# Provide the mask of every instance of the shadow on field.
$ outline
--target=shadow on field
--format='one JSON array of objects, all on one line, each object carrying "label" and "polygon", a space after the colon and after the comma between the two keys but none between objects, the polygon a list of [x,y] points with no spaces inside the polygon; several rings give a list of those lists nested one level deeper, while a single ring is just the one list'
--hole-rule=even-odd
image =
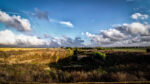
[{"label": "shadow on field", "polygon": [[93,59],[91,59],[93,58],[89,56],[85,57],[81,58],[83,59],[77,60],[79,59],[73,56],[71,57],[70,57],[63,59],[59,60],[58,62],[50,63],[50,67],[52,67],[63,70],[64,71],[88,71],[96,69],[101,65],[101,63],[96,61]]},{"label": "shadow on field", "polygon": [[82,55],[78,55],[77,57],[73,56],[71,56],[67,58],[59,60],[56,62],[50,63],[50,67],[52,67],[63,70],[68,70],[70,71],[75,70],[79,70],[88,71],[96,69],[100,66],[104,68],[113,67],[113,66],[122,65],[130,65],[139,66],[141,67],[136,67],[141,70],[145,70],[144,67],[150,64],[150,54],[146,53],[140,53],[134,52],[130,53],[126,52],[115,52],[113,53],[107,53],[107,56],[105,60],[100,59],[102,58],[97,58],[92,55],[94,54],[85,54],[84,56]]},{"label": "shadow on field", "polygon": [[[95,57],[93,54],[87,54],[83,56],[81,55],[79,54],[77,57],[73,56],[67,57],[69,58],[62,59],[57,62],[50,63],[50,67],[51,67],[55,68],[59,70],[72,72],[73,71],[83,71],[87,72],[89,71],[98,70],[101,66],[102,71],[106,72],[107,77],[112,77],[110,78],[114,80],[112,81],[127,81],[144,80],[150,80],[150,71],[149,73],[150,67],[150,53],[126,52],[114,52],[110,53],[106,53],[106,55],[107,55],[105,59]],[[81,58],[79,57],[81,56]]]},{"label": "shadow on field", "polygon": [[107,57],[105,61],[105,66],[111,66],[121,64],[145,64],[143,65],[147,64],[150,64],[150,60],[149,62],[150,58],[150,53],[142,53],[138,52],[140,53],[136,52],[114,52],[116,53],[111,53],[107,54]]},{"label": "shadow on field", "polygon": [[118,52],[120,53],[115,53],[107,54],[107,59],[106,57],[105,63],[103,67],[107,72],[111,72],[115,73],[120,72],[124,72],[135,75],[139,78],[144,76],[146,79],[150,80],[150,71],[149,73],[150,67],[150,53],[145,53],[131,52],[133,53],[129,52],[131,53],[125,52]]}]

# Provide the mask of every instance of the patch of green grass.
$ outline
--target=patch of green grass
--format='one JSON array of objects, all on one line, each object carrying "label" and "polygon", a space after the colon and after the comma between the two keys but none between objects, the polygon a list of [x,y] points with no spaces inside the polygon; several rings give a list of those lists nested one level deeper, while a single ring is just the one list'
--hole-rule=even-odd
[{"label": "patch of green grass", "polygon": [[144,48],[114,48],[111,50],[115,51],[119,51],[132,52],[146,52],[146,49]]}]

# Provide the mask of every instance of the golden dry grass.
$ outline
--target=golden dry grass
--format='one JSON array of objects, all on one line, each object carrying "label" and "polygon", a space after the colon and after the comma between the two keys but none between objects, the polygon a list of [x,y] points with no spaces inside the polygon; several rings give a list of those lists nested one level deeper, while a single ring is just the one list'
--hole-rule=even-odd
[{"label": "golden dry grass", "polygon": [[59,48],[0,48],[0,63],[15,64],[31,63],[34,64],[47,64],[51,62],[56,62],[60,59],[62,59],[70,55],[72,53],[68,50],[67,50]]},{"label": "golden dry grass", "polygon": [[23,50],[21,51],[30,50],[34,50],[43,49],[47,49],[45,48],[0,48],[0,51],[16,51]]}]

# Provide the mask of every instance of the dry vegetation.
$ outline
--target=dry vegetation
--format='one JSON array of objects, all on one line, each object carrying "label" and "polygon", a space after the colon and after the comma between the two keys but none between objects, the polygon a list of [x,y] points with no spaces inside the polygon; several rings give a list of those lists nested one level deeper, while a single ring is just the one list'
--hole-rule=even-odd
[{"label": "dry vegetation", "polygon": [[129,51],[118,51],[110,49],[78,49],[66,48],[68,49],[60,48],[0,48],[0,81],[3,82],[43,82],[45,83],[50,82],[48,83],[55,82],[111,82],[115,81],[119,82],[126,81],[149,81],[150,79],[150,53],[144,52],[135,52],[135,50]]},{"label": "dry vegetation", "polygon": [[[68,54],[71,54],[71,51],[63,49],[55,48],[51,48],[53,49],[49,48],[46,49],[42,48],[43,49],[39,48],[40,49],[36,48],[26,48],[28,49],[24,48],[22,49],[20,48],[16,49],[18,48],[9,49],[11,48],[6,49],[8,48],[1,48],[0,51],[0,60],[2,64],[28,64],[26,63],[33,64],[47,64],[49,63],[59,61],[57,60],[62,59],[70,55]],[[5,50],[2,50],[3,49]]]}]

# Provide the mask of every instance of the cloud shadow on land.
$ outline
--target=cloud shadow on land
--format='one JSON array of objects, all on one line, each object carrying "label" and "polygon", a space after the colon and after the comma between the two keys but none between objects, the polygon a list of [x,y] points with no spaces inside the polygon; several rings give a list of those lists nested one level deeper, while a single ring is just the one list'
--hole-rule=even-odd
[{"label": "cloud shadow on land", "polygon": [[94,53],[95,52],[79,52],[77,56],[75,55],[62,59],[61,59],[56,62],[50,63],[49,66],[57,69],[60,70],[72,72],[73,71],[91,71],[99,69],[100,67],[104,70],[109,73],[117,72],[121,71],[126,72],[132,74],[137,71],[148,72],[149,67],[148,66],[150,63],[149,58],[150,60],[150,53],[133,52],[127,53],[129,52],[112,52],[114,51],[106,53],[106,57],[105,60],[100,57],[95,56]]}]

